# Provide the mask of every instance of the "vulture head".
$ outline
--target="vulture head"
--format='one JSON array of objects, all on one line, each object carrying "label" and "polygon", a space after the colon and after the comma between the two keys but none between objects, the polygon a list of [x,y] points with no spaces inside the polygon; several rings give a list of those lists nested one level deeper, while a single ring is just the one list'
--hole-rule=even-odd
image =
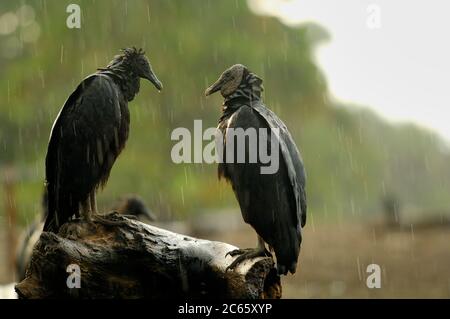
[{"label": "vulture head", "polygon": [[259,91],[262,91],[261,87],[262,79],[255,74],[249,71],[247,67],[241,64],[235,64],[226,70],[221,74],[219,78],[216,82],[206,89],[205,94],[207,96],[212,94],[220,90],[222,96],[226,98],[231,95],[239,88],[248,87],[252,89],[260,87]]},{"label": "vulture head", "polygon": [[244,73],[248,73],[248,69],[244,65],[240,64],[235,64],[223,72],[219,78],[216,82],[206,89],[205,94],[207,96],[216,92],[220,90],[223,97],[226,97],[233,93],[240,85],[244,77]]},{"label": "vulture head", "polygon": [[162,84],[156,76],[153,70],[149,61],[145,55],[145,52],[141,49],[137,49],[135,47],[129,48],[122,49],[122,54],[115,56],[114,58],[107,67],[107,69],[121,68],[130,70],[134,75],[148,80],[159,90],[163,88]]},{"label": "vulture head", "polygon": [[150,209],[146,205],[143,199],[136,195],[131,194],[125,196],[118,202],[113,209],[122,214],[135,216],[139,218],[147,219],[149,221],[155,221],[156,217]]}]

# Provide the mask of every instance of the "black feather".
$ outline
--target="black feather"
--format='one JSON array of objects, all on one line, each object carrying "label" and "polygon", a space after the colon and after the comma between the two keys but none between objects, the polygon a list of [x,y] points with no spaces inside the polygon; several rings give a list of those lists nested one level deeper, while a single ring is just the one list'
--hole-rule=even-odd
[{"label": "black feather", "polygon": [[129,125],[129,113],[126,100],[118,85],[108,76],[100,74],[95,74],[85,79],[71,95],[64,105],[53,127],[48,148],[46,160],[46,187],[48,202],[48,211],[44,231],[55,231],[72,216],[79,216],[79,205],[88,198],[90,192],[106,183],[115,160],[122,150],[128,137]]},{"label": "black feather", "polygon": [[142,50],[134,48],[123,49],[123,54],[118,55],[104,68],[83,80],[69,97],[62,108],[52,128],[46,159],[46,179],[47,217],[45,222],[44,231],[57,231],[59,227],[73,216],[78,217],[80,204],[86,201],[90,194],[106,184],[115,161],[125,146],[129,132],[129,117],[128,102],[133,100],[140,88],[140,77],[147,79],[155,85],[158,89],[162,89],[162,83],[158,80]]},{"label": "black feather", "polygon": [[[301,156],[286,126],[276,115],[262,104],[260,97],[262,80],[257,77],[252,73],[248,72],[237,90],[231,96],[226,96],[222,115],[219,121],[219,128],[224,136],[223,149],[221,153],[224,157],[227,151],[227,129],[232,128],[241,128],[245,130],[253,128],[258,131],[262,128],[269,132],[266,141],[269,155],[273,151],[279,151],[279,170],[273,174],[261,174],[261,166],[268,166],[259,160],[255,163],[249,163],[250,140],[247,140],[245,145],[246,159],[245,163],[236,163],[236,157],[233,163],[227,162],[225,157],[218,167],[218,175],[230,181],[236,197],[239,203],[244,220],[254,228],[258,234],[270,246],[274,249],[277,260],[277,269],[284,274],[288,271],[295,273],[302,238],[301,229],[306,223],[306,174]],[[271,150],[270,140],[271,132],[274,128],[279,129],[278,150]],[[260,135],[252,150],[258,152]],[[236,155],[237,140],[234,150]]]}]

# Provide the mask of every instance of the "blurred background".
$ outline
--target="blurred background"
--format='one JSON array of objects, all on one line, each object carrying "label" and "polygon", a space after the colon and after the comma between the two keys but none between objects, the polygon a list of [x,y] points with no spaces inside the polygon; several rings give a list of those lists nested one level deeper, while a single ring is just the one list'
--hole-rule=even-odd
[{"label": "blurred background", "polygon": [[[17,281],[13,266],[16,247],[21,234],[41,212],[45,153],[52,124],[65,100],[83,78],[106,65],[121,48],[135,46],[144,48],[157,75],[165,86],[160,94],[150,84],[142,83],[140,95],[130,104],[131,130],[127,147],[114,166],[109,182],[98,198],[101,210],[108,211],[119,197],[128,193],[140,194],[158,218],[159,225],[194,236],[223,241],[243,247],[256,245],[255,233],[244,223],[230,186],[217,180],[216,164],[174,164],[170,158],[172,130],[178,127],[192,129],[194,119],[202,119],[204,128],[217,126],[222,100],[219,95],[206,99],[203,91],[225,69],[235,63],[243,63],[264,79],[265,103],[284,120],[301,150],[307,171],[308,217],[297,274],[283,278],[284,298],[450,297],[450,144],[449,108],[450,98],[448,30],[450,23],[444,15],[450,8],[445,1],[407,3],[403,1],[340,1],[280,0],[76,1],[81,9],[81,29],[69,29],[66,25],[68,1],[45,0],[25,1],[6,0],[0,2],[0,173],[2,185],[0,196],[0,285]],[[366,266],[373,263],[379,264],[382,270],[381,289],[368,289]]]}]

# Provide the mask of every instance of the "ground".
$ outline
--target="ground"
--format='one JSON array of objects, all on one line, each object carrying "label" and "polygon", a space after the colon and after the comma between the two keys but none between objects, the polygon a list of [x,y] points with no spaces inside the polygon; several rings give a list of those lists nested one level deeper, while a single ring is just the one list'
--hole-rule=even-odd
[{"label": "ground", "polygon": [[[289,275],[282,278],[284,298],[443,298],[450,298],[450,228],[441,226],[418,230],[397,230],[369,224],[348,224],[334,225],[328,224],[309,225],[305,228],[304,237],[298,270],[295,275]],[[242,247],[254,246],[256,242],[254,234],[249,229],[216,236],[212,239],[224,241]],[[368,289],[366,283],[367,274],[366,266],[373,263],[379,264],[382,270],[381,289]]]}]

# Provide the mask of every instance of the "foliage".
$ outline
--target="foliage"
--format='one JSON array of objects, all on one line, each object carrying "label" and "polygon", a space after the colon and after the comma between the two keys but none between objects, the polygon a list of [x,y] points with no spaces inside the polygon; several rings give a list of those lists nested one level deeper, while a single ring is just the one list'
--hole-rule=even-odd
[{"label": "foliage", "polygon": [[[38,212],[43,179],[46,145],[53,120],[67,97],[84,77],[107,64],[120,48],[131,46],[144,47],[156,73],[164,84],[164,90],[159,95],[150,84],[142,82],[140,95],[131,104],[131,133],[127,148],[117,161],[106,189],[98,196],[102,205],[107,208],[120,194],[135,192],[143,196],[154,210],[166,218],[187,216],[200,211],[231,205],[238,208],[230,187],[217,181],[216,165],[202,164],[174,164],[170,157],[171,146],[170,133],[176,127],[193,128],[193,119],[203,119],[204,127],[216,126],[222,101],[218,95],[207,99],[203,96],[204,89],[226,68],[235,63],[245,64],[264,79],[266,103],[286,121],[302,151],[308,174],[308,193],[310,213],[319,216],[359,215],[378,210],[381,197],[391,191],[408,203],[425,207],[447,207],[450,201],[444,192],[449,183],[448,150],[435,135],[417,127],[391,125],[360,107],[337,105],[329,99],[325,79],[313,59],[314,47],[324,35],[316,25],[303,25],[297,28],[289,28],[270,18],[255,16],[247,8],[245,1],[214,0],[154,1],[78,1],[82,11],[82,29],[67,29],[66,24],[66,8],[70,1],[1,1],[0,12],[14,11],[24,3],[34,8],[36,21],[40,27],[40,39],[34,43],[21,43],[20,53],[14,58],[0,57],[0,164],[12,163],[23,171],[29,172],[19,185],[18,194],[19,209],[24,215]],[[11,35],[0,35],[0,45],[12,37],[21,38],[18,31]]]}]

